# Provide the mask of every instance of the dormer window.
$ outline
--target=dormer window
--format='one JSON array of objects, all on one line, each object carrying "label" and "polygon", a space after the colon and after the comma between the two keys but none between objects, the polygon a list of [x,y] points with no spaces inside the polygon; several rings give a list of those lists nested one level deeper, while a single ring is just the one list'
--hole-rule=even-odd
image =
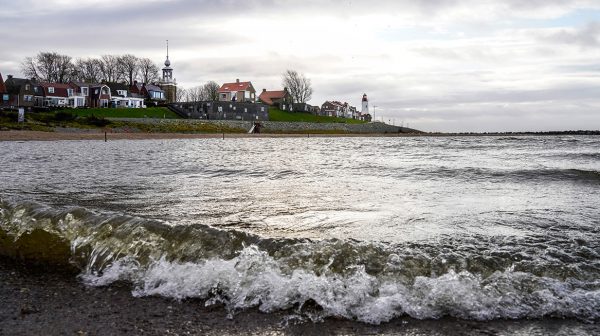
[{"label": "dormer window", "polygon": [[48,92],[53,94],[55,92],[54,87],[48,87]]},{"label": "dormer window", "polygon": [[82,87],[81,89],[82,93],[84,96],[88,96],[89,94],[89,89],[86,87]]},{"label": "dormer window", "polygon": [[71,89],[67,89],[67,95],[69,96],[73,96],[73,91],[75,90]]},{"label": "dormer window", "polygon": [[25,90],[28,91],[30,90],[30,85],[28,84],[25,85]]}]

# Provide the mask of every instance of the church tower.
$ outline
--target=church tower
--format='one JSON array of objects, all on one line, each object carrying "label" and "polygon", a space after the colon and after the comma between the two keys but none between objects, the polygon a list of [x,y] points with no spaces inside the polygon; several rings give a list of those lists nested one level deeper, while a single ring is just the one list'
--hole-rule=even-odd
[{"label": "church tower", "polygon": [[171,63],[169,59],[168,39],[167,41],[167,54],[166,59],[164,63],[165,67],[162,70],[162,78],[159,84],[161,88],[165,93],[165,98],[167,103],[171,103],[176,102],[177,85],[176,81],[173,77],[173,70],[171,67]]}]

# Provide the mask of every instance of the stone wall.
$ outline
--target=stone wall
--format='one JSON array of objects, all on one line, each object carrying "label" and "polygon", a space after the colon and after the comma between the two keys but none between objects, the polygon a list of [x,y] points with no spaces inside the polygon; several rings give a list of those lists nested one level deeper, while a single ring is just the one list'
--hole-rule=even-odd
[{"label": "stone wall", "polygon": [[[312,133],[316,134],[321,133],[362,133],[366,134],[381,133],[399,133],[418,132],[418,131],[391,125],[379,122],[375,122],[363,124],[327,123],[287,122],[260,121],[262,126],[261,133]],[[186,123],[191,124],[209,123],[226,128],[233,129],[250,130],[253,125],[252,121],[216,120],[172,119],[162,119],[140,118],[138,119],[128,118],[113,119],[117,120],[138,123],[155,123],[170,124],[174,125]]]}]

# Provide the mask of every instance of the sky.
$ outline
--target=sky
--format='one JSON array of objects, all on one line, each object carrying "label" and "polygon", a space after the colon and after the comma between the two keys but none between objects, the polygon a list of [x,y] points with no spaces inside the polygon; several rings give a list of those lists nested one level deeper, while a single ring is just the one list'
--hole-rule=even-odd
[{"label": "sky", "polygon": [[179,86],[185,88],[197,86],[211,80],[221,83],[239,80],[252,82],[257,91],[281,89],[282,73],[291,68],[311,79],[314,92],[310,104],[320,105],[327,100],[345,101],[360,108],[363,93],[367,93],[376,119],[426,131],[460,132],[590,130],[600,130],[600,0],[473,0],[317,1],[147,0],[125,1],[83,0],[0,0],[0,74],[21,76],[20,64],[24,58],[42,51],[55,51],[75,58],[127,53],[150,58],[162,67],[166,54],[165,41],[169,39],[171,64]]}]

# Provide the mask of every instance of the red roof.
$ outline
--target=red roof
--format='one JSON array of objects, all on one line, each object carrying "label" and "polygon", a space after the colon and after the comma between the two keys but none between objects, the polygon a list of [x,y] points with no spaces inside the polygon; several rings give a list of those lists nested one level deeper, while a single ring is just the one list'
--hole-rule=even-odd
[{"label": "red roof", "polygon": [[273,103],[273,99],[281,99],[285,98],[286,94],[287,91],[283,90],[279,91],[264,91],[260,94],[259,99],[263,102],[268,105],[272,105]]},{"label": "red roof", "polygon": [[[68,94],[67,89],[74,89],[74,88],[71,84],[57,83],[39,83],[39,87],[40,85],[44,90],[44,92],[45,96],[64,97],[68,97]],[[55,92],[51,93],[49,92],[49,88],[50,88],[53,87]]]},{"label": "red roof", "polygon": [[219,93],[234,92],[241,91],[245,91],[249,90],[251,86],[251,82],[235,82],[233,83],[227,83],[223,84],[219,90]]},{"label": "red roof", "polygon": [[1,74],[0,75],[0,93],[4,93],[7,92],[6,87]]}]

